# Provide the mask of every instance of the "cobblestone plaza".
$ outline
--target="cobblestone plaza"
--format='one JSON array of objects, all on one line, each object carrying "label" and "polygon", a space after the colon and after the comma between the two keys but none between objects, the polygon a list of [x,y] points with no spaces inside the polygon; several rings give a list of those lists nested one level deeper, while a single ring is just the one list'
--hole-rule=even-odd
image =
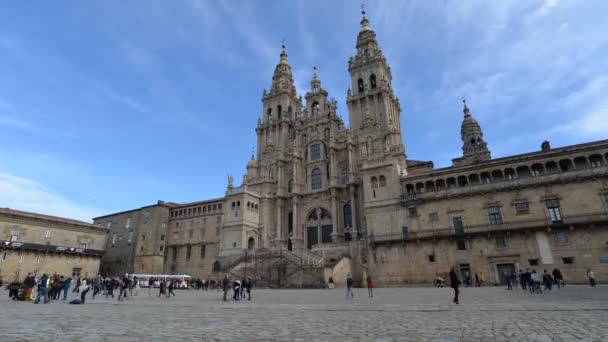
[{"label": "cobblestone plaza", "polygon": [[138,296],[125,302],[99,297],[82,305],[69,305],[64,302],[53,302],[47,305],[10,301],[6,295],[0,301],[0,329],[3,342],[48,340],[54,338],[63,341],[512,341],[608,341],[608,287],[569,286],[563,289],[534,295],[518,290],[510,292],[502,288],[462,288],[460,305],[451,304],[452,290],[431,288],[375,289],[375,298],[368,298],[366,289],[355,289],[355,298],[351,301],[345,300],[343,289],[327,290],[254,290],[252,302],[222,302],[220,291],[178,291],[177,296],[169,299],[157,297],[157,290],[148,298],[146,290],[141,290]]}]

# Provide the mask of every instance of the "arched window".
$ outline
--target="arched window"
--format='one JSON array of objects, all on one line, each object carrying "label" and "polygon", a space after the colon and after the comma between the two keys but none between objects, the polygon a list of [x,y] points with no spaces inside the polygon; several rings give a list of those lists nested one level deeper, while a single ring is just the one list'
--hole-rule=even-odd
[{"label": "arched window", "polygon": [[234,208],[236,204],[235,202],[232,202],[232,208]]},{"label": "arched window", "polygon": [[344,185],[348,184],[349,180],[348,170],[346,168],[342,168],[341,171],[341,184]]},{"label": "arched window", "polygon": [[371,185],[372,189],[378,188],[378,179],[376,177],[372,177],[371,180]]},{"label": "arched window", "polygon": [[267,121],[269,122],[272,118],[272,109],[270,108],[268,108],[267,113]]},{"label": "arched window", "polygon": [[237,201],[237,202],[236,206],[239,207],[240,207],[240,201]]},{"label": "arched window", "polygon": [[364,91],[364,84],[363,79],[359,78],[361,79],[358,79],[358,91],[359,93],[363,93]]},{"label": "arched window", "polygon": [[320,145],[318,144],[314,144],[310,146],[310,159],[313,160],[317,160],[321,158],[320,151]]},{"label": "arched window", "polygon": [[375,89],[376,87],[376,78],[375,74],[372,74],[370,77],[370,85],[372,89]]},{"label": "arched window", "polygon": [[250,237],[248,240],[248,249],[251,250],[255,248],[255,241],[254,237]]},{"label": "arched window", "polygon": [[347,204],[343,206],[344,226],[345,228],[352,227],[352,216],[351,205],[349,204]]},{"label": "arched window", "polygon": [[379,175],[379,187],[383,187],[386,186],[386,181],[385,176],[381,175],[380,177]]},{"label": "arched window", "polygon": [[320,110],[320,105],[316,100],[312,105],[312,113],[315,114],[319,114]]},{"label": "arched window", "polygon": [[291,193],[293,190],[293,179],[289,179],[288,184],[288,193]]},{"label": "arched window", "polygon": [[221,266],[219,261],[215,261],[213,264],[213,272],[220,272]]},{"label": "arched window", "polygon": [[277,110],[277,115],[278,119],[281,119],[282,109],[281,105],[278,105]]},{"label": "arched window", "polygon": [[322,183],[321,172],[319,168],[316,168],[312,170],[311,175],[311,187],[313,190],[318,189],[319,189],[322,187]]}]

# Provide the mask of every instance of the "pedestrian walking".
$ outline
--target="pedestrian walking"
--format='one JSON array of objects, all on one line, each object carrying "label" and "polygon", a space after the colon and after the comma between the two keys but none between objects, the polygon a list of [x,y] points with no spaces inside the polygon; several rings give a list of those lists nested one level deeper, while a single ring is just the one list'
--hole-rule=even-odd
[{"label": "pedestrian walking", "polygon": [[452,267],[450,270],[449,275],[450,281],[450,285],[453,289],[454,290],[454,294],[453,303],[458,304],[459,304],[459,287],[461,284],[461,282],[458,277],[456,273],[454,268]]},{"label": "pedestrian walking", "polygon": [[170,298],[171,296],[175,296],[175,294],[173,291],[177,284],[177,280],[175,279],[171,280],[170,279],[168,286],[167,297]]},{"label": "pedestrian walking", "polygon": [[165,292],[166,284],[165,280],[160,280],[159,287],[159,293],[158,297],[160,297],[166,294]]},{"label": "pedestrian walking", "polygon": [[128,282],[128,278],[127,280],[125,276],[124,278],[120,280],[118,284],[119,288],[119,290],[118,301],[122,301],[126,298],[127,294]]},{"label": "pedestrian walking", "polygon": [[245,281],[243,285],[245,289],[247,296],[247,300],[250,301],[251,301],[251,293],[252,283],[252,279],[248,277]]},{"label": "pedestrian walking", "polygon": [[549,291],[552,289],[553,279],[551,275],[551,274],[548,273],[546,269],[545,269],[543,273],[542,279],[543,281],[544,289]]},{"label": "pedestrian walking", "polygon": [[537,270],[533,270],[531,274],[532,288],[532,293],[542,293],[541,284],[541,279],[540,275],[535,271]]},{"label": "pedestrian walking", "polygon": [[236,279],[235,280],[233,283],[233,300],[234,300],[238,301],[239,299],[241,284],[240,280]]},{"label": "pedestrian walking", "polygon": [[507,283],[507,289],[509,290],[513,290],[512,282],[512,278],[510,274],[505,271],[504,273],[503,271],[503,275],[505,279],[505,280]]},{"label": "pedestrian walking", "polygon": [[346,299],[348,300],[350,295],[350,299],[354,299],[354,294],[352,288],[353,284],[353,280],[350,274],[348,274],[346,281]]},{"label": "pedestrian walking", "polygon": [[[221,285],[223,292],[223,301],[227,301],[227,295],[230,282],[226,274],[221,283]],[[219,286],[218,287],[219,289]]]},{"label": "pedestrian walking", "polygon": [[368,275],[367,277],[367,281],[368,295],[371,299],[373,296],[373,290],[374,286],[373,284],[372,277]]},{"label": "pedestrian walking", "polygon": [[72,279],[73,278],[69,277],[68,278],[64,280],[63,287],[63,299],[64,301],[67,300],[67,295],[70,288],[71,287]]},{"label": "pedestrian walking", "polygon": [[152,290],[154,286],[154,282],[155,284],[154,278],[150,277],[148,280],[148,296],[151,296]]},{"label": "pedestrian walking", "polygon": [[479,275],[479,285],[480,287],[483,286],[483,285],[485,281],[485,276],[483,272],[482,271]]},{"label": "pedestrian walking", "polygon": [[563,286],[564,286],[563,276],[561,272],[558,268],[555,268],[552,272],[553,277],[554,281],[557,286],[558,290],[559,289]]},{"label": "pedestrian walking", "polygon": [[596,283],[594,273],[591,269],[588,269],[587,275],[589,282],[590,286],[595,287]]},{"label": "pedestrian walking", "polygon": [[328,284],[328,288],[331,289],[335,289],[335,283],[333,277],[329,277]]}]

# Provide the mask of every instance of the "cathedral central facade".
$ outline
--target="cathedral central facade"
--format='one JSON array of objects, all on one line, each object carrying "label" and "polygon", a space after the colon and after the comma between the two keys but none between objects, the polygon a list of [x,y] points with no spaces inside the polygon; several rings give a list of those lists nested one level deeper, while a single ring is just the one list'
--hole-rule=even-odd
[{"label": "cathedral central facade", "polygon": [[[296,93],[291,68],[284,48],[280,55],[280,60],[275,69],[270,90],[263,93],[262,115],[257,124],[257,153],[247,165],[247,172],[240,187],[235,188],[231,179],[226,195],[229,213],[225,218],[222,254],[239,253],[245,244],[252,244],[257,248],[284,247],[291,251],[309,250],[332,254],[349,252],[349,246],[366,237],[366,228],[364,216],[365,204],[391,197],[399,198],[399,176],[405,174],[405,151],[401,137],[399,101],[393,92],[391,70],[377,42],[375,34],[364,16],[357,40],[357,53],[348,63],[352,84],[347,96],[350,124],[348,130],[337,112],[337,104],[323,87],[315,69],[307,92],[303,98]],[[369,185],[362,180],[378,174]]]},{"label": "cathedral central facade", "polygon": [[583,279],[587,268],[596,268],[608,260],[608,185],[607,180],[608,140],[554,149],[545,141],[540,151],[496,159],[492,158],[480,126],[465,103],[461,128],[462,155],[455,158],[451,167],[435,168],[432,162],[407,159],[402,135],[400,102],[393,91],[391,70],[364,13],[356,42],[356,54],[347,61],[351,84],[347,91],[348,129],[337,112],[337,104],[324,88],[315,68],[311,76],[310,87],[304,96],[296,93],[291,67],[284,45],[273,74],[270,90],[264,90],[260,117],[256,125],[257,151],[248,162],[240,186],[229,176],[225,197],[190,203],[159,202],[154,205],[95,218],[95,224],[110,230],[106,254],[102,260],[102,273],[188,274],[202,278],[231,274],[235,276],[251,276],[260,284],[283,286],[321,286],[332,276],[339,285],[349,273],[359,282],[371,274],[379,285],[400,285],[408,283],[429,283],[438,274],[446,274],[452,266],[463,275],[482,274],[492,283],[503,283],[507,274],[530,267],[561,268],[565,275],[577,281]]}]

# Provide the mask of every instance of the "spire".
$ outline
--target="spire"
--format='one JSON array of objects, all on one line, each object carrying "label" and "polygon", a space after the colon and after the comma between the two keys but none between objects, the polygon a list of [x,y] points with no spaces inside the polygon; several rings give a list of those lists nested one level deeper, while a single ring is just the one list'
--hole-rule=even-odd
[{"label": "spire", "polygon": [[313,68],[313,77],[311,83],[311,90],[313,93],[318,92],[321,88],[321,82],[318,77],[317,73],[317,69],[315,65]]},{"label": "spire", "polygon": [[285,39],[283,39],[282,42],[282,50],[280,56],[280,63],[283,64],[288,64],[287,56],[286,51],[285,43]]},{"label": "spire", "polygon": [[283,38],[282,45],[282,49],[280,55],[280,60],[275,68],[272,80],[272,84],[270,94],[271,95],[284,91],[289,93],[294,96],[296,96],[295,86],[294,84],[291,67],[288,62],[285,44],[285,40]]},{"label": "spire", "polygon": [[470,113],[469,109],[466,104],[466,99],[462,98],[464,99],[462,100],[464,105],[463,112],[466,118],[467,116],[469,117],[471,116]]},{"label": "spire", "polygon": [[366,14],[364,6],[364,4],[361,5],[362,10],[361,31],[371,30],[371,27],[369,27],[369,22],[367,18],[366,19]]},{"label": "spire", "polygon": [[486,143],[483,139],[483,132],[478,122],[473,118],[467,105],[465,99],[463,99],[463,109],[464,117],[461,126],[461,138],[463,142],[463,160],[472,163],[490,159],[491,156]]}]

